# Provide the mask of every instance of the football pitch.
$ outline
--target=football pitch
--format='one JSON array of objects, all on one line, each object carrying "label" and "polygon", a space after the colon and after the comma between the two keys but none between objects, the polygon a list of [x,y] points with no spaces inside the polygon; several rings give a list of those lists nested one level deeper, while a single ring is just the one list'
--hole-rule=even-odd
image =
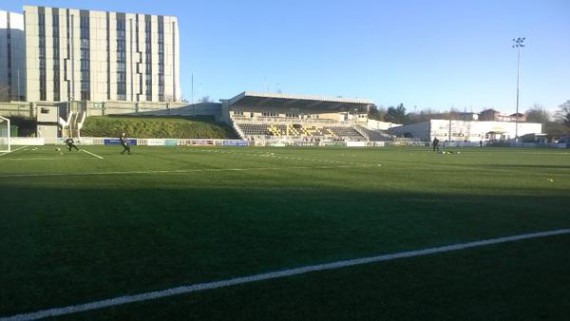
[{"label": "football pitch", "polygon": [[309,148],[133,147],[133,155],[120,155],[121,146],[83,146],[83,151],[56,151],[50,146],[15,146],[12,153],[0,155],[0,320],[458,320],[567,320],[570,309],[570,259],[570,155],[569,150],[480,148],[454,149],[452,154],[437,154],[426,148]]}]

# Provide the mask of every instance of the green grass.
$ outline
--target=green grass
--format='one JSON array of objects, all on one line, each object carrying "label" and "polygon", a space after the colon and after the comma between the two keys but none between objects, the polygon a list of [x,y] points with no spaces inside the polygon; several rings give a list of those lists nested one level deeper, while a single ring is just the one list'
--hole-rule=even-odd
[{"label": "green grass", "polygon": [[[120,155],[121,147],[84,146],[103,160],[83,152],[57,152],[47,147],[28,147],[0,157],[0,190],[2,209],[0,216],[0,317],[126,295],[322,263],[512,235],[570,227],[570,154],[565,150],[491,149],[466,149],[455,155],[438,155],[426,149],[167,148],[134,146],[132,155]],[[358,320],[563,320],[570,309],[566,287],[570,284],[569,237],[565,235],[317,273],[209,291],[66,316],[57,320]]]}]

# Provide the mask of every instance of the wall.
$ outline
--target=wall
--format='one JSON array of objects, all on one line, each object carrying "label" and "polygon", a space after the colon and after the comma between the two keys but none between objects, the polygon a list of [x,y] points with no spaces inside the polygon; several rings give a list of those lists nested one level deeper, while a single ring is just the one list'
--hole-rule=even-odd
[{"label": "wall", "polygon": [[519,137],[527,134],[542,133],[542,124],[538,123],[518,122],[520,123],[512,122],[488,121],[471,121],[438,119],[420,123],[391,128],[389,131],[393,134],[398,136],[411,135],[411,137],[420,139],[423,141],[431,141],[435,137],[444,142],[449,140],[454,141],[478,142],[481,140],[486,141],[499,138],[488,135],[491,132],[500,133],[500,139],[507,140],[515,138],[516,132]]}]

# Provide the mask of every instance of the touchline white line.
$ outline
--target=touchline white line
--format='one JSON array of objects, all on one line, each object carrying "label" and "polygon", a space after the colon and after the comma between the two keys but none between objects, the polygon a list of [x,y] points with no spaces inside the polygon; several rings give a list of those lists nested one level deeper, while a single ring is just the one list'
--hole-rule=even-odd
[{"label": "touchline white line", "polygon": [[296,268],[259,274],[218,281],[176,287],[163,290],[143,293],[135,295],[127,295],[104,300],[69,306],[48,309],[35,312],[15,315],[7,317],[0,317],[0,321],[27,321],[36,320],[48,317],[53,317],[106,308],[131,303],[139,302],[208,290],[255,282],[294,276],[314,272],[339,269],[353,266],[390,261],[403,258],[408,258],[467,249],[529,239],[540,238],[558,235],[570,234],[570,229],[555,230],[517,235],[437,247],[362,258]]}]

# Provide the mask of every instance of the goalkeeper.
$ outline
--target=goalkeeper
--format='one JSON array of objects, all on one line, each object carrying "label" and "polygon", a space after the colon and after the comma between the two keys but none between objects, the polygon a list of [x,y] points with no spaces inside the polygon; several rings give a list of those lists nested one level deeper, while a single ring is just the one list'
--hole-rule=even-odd
[{"label": "goalkeeper", "polygon": [[74,140],[72,137],[68,137],[65,142],[67,146],[69,152],[70,151],[74,148],[78,151],[79,151],[79,148],[75,145]]}]

